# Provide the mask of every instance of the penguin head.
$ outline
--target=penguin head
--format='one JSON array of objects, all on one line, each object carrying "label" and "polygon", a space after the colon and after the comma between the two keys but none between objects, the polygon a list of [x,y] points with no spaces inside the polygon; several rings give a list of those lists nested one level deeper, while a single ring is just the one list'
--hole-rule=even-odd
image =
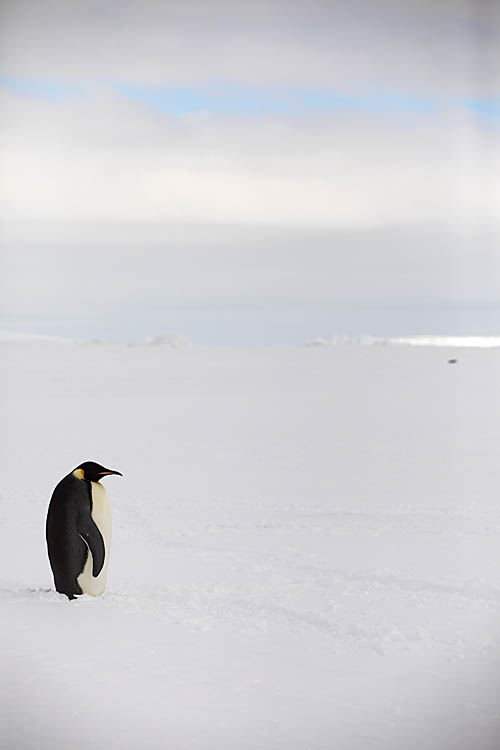
[{"label": "penguin head", "polygon": [[108,469],[97,463],[92,461],[86,461],[78,466],[73,472],[78,478],[94,482],[98,482],[103,476],[110,475],[116,475],[123,476],[120,472]]}]

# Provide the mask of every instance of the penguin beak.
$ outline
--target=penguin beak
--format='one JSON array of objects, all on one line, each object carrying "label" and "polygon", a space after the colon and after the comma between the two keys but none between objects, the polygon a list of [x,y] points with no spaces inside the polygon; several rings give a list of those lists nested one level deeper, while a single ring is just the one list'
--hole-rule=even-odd
[{"label": "penguin beak", "polygon": [[99,476],[110,475],[116,475],[123,476],[120,472],[112,470],[104,470],[106,471],[99,472]]}]

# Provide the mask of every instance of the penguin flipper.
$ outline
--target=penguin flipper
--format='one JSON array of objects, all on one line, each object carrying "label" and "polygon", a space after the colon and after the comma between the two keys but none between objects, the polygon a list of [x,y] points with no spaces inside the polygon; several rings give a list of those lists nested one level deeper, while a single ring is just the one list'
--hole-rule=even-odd
[{"label": "penguin flipper", "polygon": [[77,527],[78,532],[87,544],[92,554],[93,562],[93,569],[92,573],[93,577],[97,577],[101,571],[103,567],[105,559],[105,547],[103,538],[99,529],[91,517],[84,519],[80,516],[78,520]]}]

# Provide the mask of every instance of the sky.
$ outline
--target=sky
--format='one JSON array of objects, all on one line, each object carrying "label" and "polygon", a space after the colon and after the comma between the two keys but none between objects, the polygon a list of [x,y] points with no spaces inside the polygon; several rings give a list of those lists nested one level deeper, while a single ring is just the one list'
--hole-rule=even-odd
[{"label": "sky", "polygon": [[499,334],[500,321],[500,6],[493,2],[371,0],[294,2],[121,2],[4,0],[0,7],[0,266],[0,327],[83,338],[97,337],[128,341],[173,331],[201,345],[300,344],[308,339],[330,335]]}]

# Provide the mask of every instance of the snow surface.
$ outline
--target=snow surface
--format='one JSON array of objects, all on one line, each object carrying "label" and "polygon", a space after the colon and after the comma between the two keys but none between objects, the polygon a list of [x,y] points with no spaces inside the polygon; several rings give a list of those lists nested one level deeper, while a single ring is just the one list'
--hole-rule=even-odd
[{"label": "snow surface", "polygon": [[[497,750],[500,745],[500,522],[498,483],[500,460],[500,352],[495,349],[463,349],[458,365],[448,366],[448,349],[419,347],[334,347],[250,350],[120,346],[114,345],[60,346],[51,342],[1,343],[0,416],[2,423],[0,593],[2,632],[1,748],[232,750]],[[93,459],[124,473],[106,480],[115,524],[107,592],[100,598],[82,597],[72,603],[53,591],[43,532],[48,501],[58,479],[84,460]]]}]

